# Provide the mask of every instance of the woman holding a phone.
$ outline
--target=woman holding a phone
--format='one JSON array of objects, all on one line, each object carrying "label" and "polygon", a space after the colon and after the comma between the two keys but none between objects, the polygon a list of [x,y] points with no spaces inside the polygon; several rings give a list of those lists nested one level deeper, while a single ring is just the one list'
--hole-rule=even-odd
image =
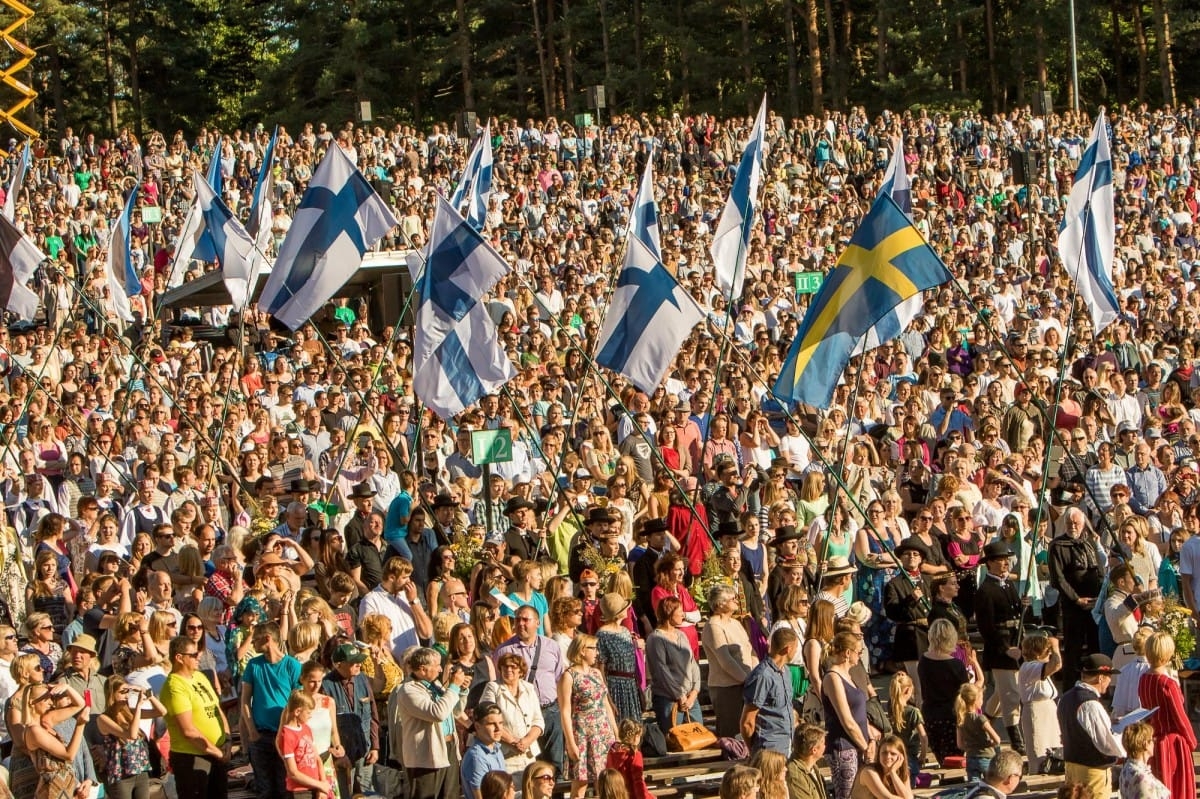
[{"label": "woman holding a phone", "polygon": [[165,709],[150,689],[129,684],[119,675],[110,676],[105,684],[106,710],[96,718],[105,757],[105,765],[102,776],[105,787],[105,795],[114,799],[142,799],[149,796],[150,787],[149,783],[151,766],[148,740],[141,726],[142,719],[162,716]]}]

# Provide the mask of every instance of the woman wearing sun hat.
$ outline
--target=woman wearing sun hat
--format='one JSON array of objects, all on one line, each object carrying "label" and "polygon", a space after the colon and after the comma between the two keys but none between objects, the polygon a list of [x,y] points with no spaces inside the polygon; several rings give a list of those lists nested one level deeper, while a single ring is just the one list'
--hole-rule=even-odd
[{"label": "woman wearing sun hat", "polygon": [[625,718],[640,720],[643,712],[642,699],[637,671],[637,654],[643,643],[633,635],[624,623],[631,602],[617,593],[607,593],[600,599],[600,611],[603,623],[596,633],[598,653],[597,664],[605,675],[609,695],[618,721]]}]

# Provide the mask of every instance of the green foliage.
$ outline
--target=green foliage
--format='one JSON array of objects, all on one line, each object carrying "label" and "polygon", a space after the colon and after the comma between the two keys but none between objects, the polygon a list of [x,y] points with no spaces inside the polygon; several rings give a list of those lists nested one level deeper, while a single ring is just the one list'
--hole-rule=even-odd
[{"label": "green foliage", "polygon": [[[1070,75],[1067,0],[385,0],[84,0],[78,3],[44,0],[26,35],[40,53],[29,80],[42,93],[36,105],[37,122],[53,133],[68,124],[103,132],[116,127],[194,130],[205,123],[229,128],[257,121],[291,124],[320,119],[334,124],[357,118],[359,101],[369,100],[377,121],[425,124],[449,119],[469,104],[482,115],[566,116],[585,110],[584,87],[604,83],[612,111],[750,114],[765,90],[775,108],[813,112],[807,12],[815,6],[826,107],[862,104],[871,109],[922,106],[999,109],[1030,101],[1041,71],[1059,109],[1067,106]],[[1158,7],[1169,15],[1178,100],[1200,95],[1200,74],[1185,67],[1200,57],[1200,6],[1181,0],[1110,3],[1075,3],[1082,105],[1162,100]],[[797,79],[789,81],[789,48]]]}]

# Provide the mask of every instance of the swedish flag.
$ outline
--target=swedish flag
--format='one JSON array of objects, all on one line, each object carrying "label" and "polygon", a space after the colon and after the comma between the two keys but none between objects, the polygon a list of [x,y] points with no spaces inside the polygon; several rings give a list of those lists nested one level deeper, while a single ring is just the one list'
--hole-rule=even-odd
[{"label": "swedish flag", "polygon": [[880,193],[830,275],[812,300],[773,391],[777,397],[824,408],[829,406],[838,380],[863,335],[904,300],[952,279],[947,269],[888,193]]}]

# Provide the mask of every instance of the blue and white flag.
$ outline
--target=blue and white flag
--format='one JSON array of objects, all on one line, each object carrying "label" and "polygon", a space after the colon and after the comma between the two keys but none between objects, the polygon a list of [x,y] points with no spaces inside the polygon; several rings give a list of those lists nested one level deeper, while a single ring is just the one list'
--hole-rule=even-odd
[{"label": "blue and white flag", "polygon": [[654,392],[695,325],[704,320],[704,312],[661,262],[661,256],[648,246],[648,241],[657,241],[657,212],[651,195],[648,212],[639,206],[652,183],[652,161],[648,160],[631,223],[624,260],[600,334],[595,362],[623,375],[649,395]]},{"label": "blue and white flag", "polygon": [[1081,159],[1070,193],[1063,224],[1059,231],[1058,249],[1067,274],[1076,284],[1076,290],[1089,310],[1095,336],[1119,317],[1120,311],[1112,283],[1112,274],[1115,246],[1115,222],[1112,163],[1103,107],[1099,113],[1090,139]]},{"label": "blue and white flag", "polygon": [[764,160],[766,100],[764,96],[749,139],[738,165],[736,176],[715,234],[710,250],[714,265],[717,285],[732,305],[742,295],[746,258],[749,248],[751,231],[758,208],[758,197]]},{"label": "blue and white flag", "polygon": [[22,188],[24,180],[31,162],[31,148],[30,141],[26,140],[15,170],[12,181],[6,194],[2,212],[7,219],[14,220],[16,198]]},{"label": "blue and white flag", "polygon": [[113,227],[108,247],[108,283],[114,308],[120,318],[128,322],[135,321],[127,298],[139,295],[142,290],[141,280],[134,266],[131,251],[131,213],[137,202],[138,190],[136,186],[128,197],[125,207]]},{"label": "blue and white flag", "polygon": [[471,152],[451,200],[452,207],[462,215],[464,203],[470,203],[464,216],[467,222],[476,230],[483,230],[487,209],[487,200],[491,193],[493,169],[493,155],[489,125],[485,127]]},{"label": "blue and white flag", "polygon": [[[898,337],[923,310],[923,293],[918,293],[902,301],[867,332],[865,336],[856,344],[854,352],[866,352]],[[897,137],[893,142],[893,153],[878,193],[889,194],[901,211],[911,220],[912,213],[911,185],[904,160],[903,137]]]},{"label": "blue and white flag", "polygon": [[[194,236],[188,258],[208,263],[216,262],[219,257],[217,244],[209,234],[207,228],[193,219],[192,226],[199,225],[198,229],[194,228],[184,231]],[[224,137],[220,137],[214,149],[207,172],[206,179],[208,185],[217,197],[222,197],[223,191],[223,175],[221,165],[221,158],[223,150]],[[185,238],[181,234],[181,242]]]},{"label": "blue and white flag", "polygon": [[230,295],[232,306],[239,312],[243,311],[248,303],[255,274],[253,255],[255,248],[254,241],[241,223],[207,183],[193,170],[193,184],[196,195],[196,201],[205,231],[212,241],[220,264],[224,284]]},{"label": "blue and white flag", "polygon": [[251,276],[257,274],[259,264],[264,262],[272,240],[274,181],[273,167],[274,153],[278,132],[277,125],[264,152],[253,194],[252,204],[246,226],[246,231],[254,241],[255,247],[251,260]]},{"label": "blue and white flag", "polygon": [[516,369],[499,344],[496,329],[481,298],[508,272],[508,265],[470,224],[444,198],[440,196],[428,247],[428,257],[415,288],[418,301],[414,342],[413,386],[416,396],[442,418],[449,419],[488,394],[496,391],[516,375]]},{"label": "blue and white flag", "polygon": [[301,200],[286,238],[281,245],[276,261],[258,304],[294,331],[301,326],[338,291],[361,265],[365,252],[399,223],[390,209],[338,145],[329,147]]},{"label": "blue and white flag", "polygon": [[653,172],[654,148],[648,144],[647,165],[631,210],[628,231],[628,236],[638,238],[650,253],[654,259],[661,260],[661,241],[658,220],[657,208],[654,197]]},{"label": "blue and white flag", "polygon": [[208,184],[219,198],[223,192],[223,177],[221,160],[223,152],[224,138],[223,136],[219,138],[211,159],[206,177]]}]

